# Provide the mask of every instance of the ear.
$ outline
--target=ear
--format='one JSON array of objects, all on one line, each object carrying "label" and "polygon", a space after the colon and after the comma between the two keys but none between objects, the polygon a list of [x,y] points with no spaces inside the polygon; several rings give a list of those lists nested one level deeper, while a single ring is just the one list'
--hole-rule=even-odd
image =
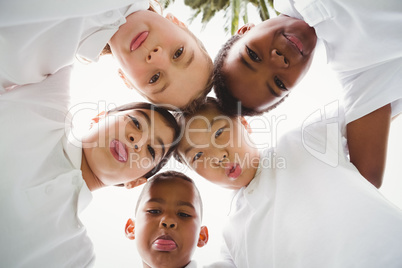
[{"label": "ear", "polygon": [[206,226],[202,226],[200,231],[199,238],[197,245],[197,246],[201,248],[202,247],[206,245],[208,241],[209,238],[208,229]]},{"label": "ear", "polygon": [[167,19],[177,25],[183,28],[187,28],[186,24],[185,24],[172,14],[170,13],[169,12],[166,16],[166,20]]},{"label": "ear", "polygon": [[99,121],[107,116],[107,113],[104,111],[102,111],[102,112],[98,114],[98,115],[91,119],[90,128],[94,127],[92,126],[98,123]]},{"label": "ear", "polygon": [[143,184],[147,182],[147,179],[143,177],[141,178],[139,178],[135,180],[131,181],[127,183],[124,183],[125,188],[130,189],[134,188]]},{"label": "ear", "polygon": [[239,116],[239,119],[241,123],[245,128],[248,133],[251,134],[252,132],[252,130],[248,122],[243,116]]},{"label": "ear", "polygon": [[119,76],[123,81],[128,88],[131,89],[135,88],[133,84],[132,86],[132,84],[128,79],[121,69],[119,69],[118,72]]},{"label": "ear", "polygon": [[135,225],[134,221],[130,218],[129,218],[126,224],[125,229],[125,234],[128,239],[133,240],[135,239],[135,235],[134,231],[135,229]]},{"label": "ear", "polygon": [[256,26],[252,23],[248,23],[246,24],[240,28],[238,29],[237,33],[238,35],[242,35],[246,33],[254,27]]}]

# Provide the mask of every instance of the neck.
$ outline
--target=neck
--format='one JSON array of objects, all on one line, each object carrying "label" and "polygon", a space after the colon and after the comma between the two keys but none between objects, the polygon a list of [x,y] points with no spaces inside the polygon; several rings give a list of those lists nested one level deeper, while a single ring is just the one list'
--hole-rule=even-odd
[{"label": "neck", "polygon": [[92,170],[88,164],[87,160],[85,156],[84,149],[82,154],[81,169],[83,178],[86,183],[88,187],[91,192],[101,188],[105,186],[99,179]]}]

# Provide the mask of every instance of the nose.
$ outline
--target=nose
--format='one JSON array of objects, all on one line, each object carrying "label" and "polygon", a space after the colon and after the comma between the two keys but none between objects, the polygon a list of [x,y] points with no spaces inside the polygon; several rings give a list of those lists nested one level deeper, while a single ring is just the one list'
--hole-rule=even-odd
[{"label": "nose", "polygon": [[174,229],[177,227],[177,222],[171,217],[165,217],[161,220],[160,225],[161,228]]},{"label": "nose", "polygon": [[218,161],[221,163],[227,159],[227,157],[226,153],[223,153],[222,157],[221,155],[221,160]]},{"label": "nose", "polygon": [[128,136],[128,138],[132,146],[136,152],[140,152],[145,142],[146,141],[143,141],[142,135],[139,133],[129,133]]},{"label": "nose", "polygon": [[221,150],[217,155],[217,157],[213,157],[214,162],[216,165],[220,165],[221,164],[227,160],[227,155],[226,151],[222,152]]},{"label": "nose", "polygon": [[271,58],[272,62],[276,67],[281,68],[285,68],[289,67],[289,63],[285,56],[278,50],[277,49],[273,49],[271,53]]},{"label": "nose", "polygon": [[146,59],[147,63],[154,63],[160,65],[164,63],[165,61],[164,52],[160,46],[156,46],[155,48],[150,51]]}]

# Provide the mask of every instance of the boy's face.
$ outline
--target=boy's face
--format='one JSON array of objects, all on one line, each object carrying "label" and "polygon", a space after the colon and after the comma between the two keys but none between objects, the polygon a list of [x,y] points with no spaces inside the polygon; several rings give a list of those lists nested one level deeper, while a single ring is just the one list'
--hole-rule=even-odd
[{"label": "boy's face", "polygon": [[138,109],[110,114],[102,119],[90,129],[83,139],[83,150],[86,160],[94,175],[98,177],[103,184],[108,185],[114,185],[129,182],[141,177],[157,165],[169,149],[174,137],[174,133],[173,129],[166,125],[162,116],[157,112],[145,109]]},{"label": "boy's face", "polygon": [[154,12],[148,11],[138,11],[127,17],[127,21],[111,39],[109,43],[114,56],[118,61],[129,83],[154,103],[163,104],[170,104],[180,108],[185,106],[197,97],[201,95],[209,79],[211,71],[206,57],[201,50],[195,39],[185,30],[181,24],[173,19],[167,19]]},{"label": "boy's face", "polygon": [[141,199],[136,215],[134,234],[138,250],[143,260],[144,267],[183,267],[189,263],[196,247],[205,245],[200,240],[201,228],[206,228],[201,226],[200,209],[201,205],[199,199],[198,193],[194,190],[193,184],[180,178],[176,178],[171,180],[157,182],[151,186]]},{"label": "boy's face", "polygon": [[259,111],[263,111],[274,104],[287,95],[304,76],[310,67],[317,39],[314,29],[301,20],[285,16],[281,16],[267,20],[254,27],[246,26],[240,29],[238,33],[243,35],[232,47],[229,51],[225,62],[222,69],[226,75],[228,86],[233,96],[241,101],[243,106]]},{"label": "boy's face", "polygon": [[259,155],[258,151],[249,138],[247,131],[248,124],[242,117],[232,118],[223,115],[216,109],[211,106],[211,108],[206,109],[186,120],[185,134],[179,144],[178,151],[180,155],[188,165],[200,175],[211,182],[226,188],[233,189],[239,189],[244,186],[248,185],[253,178],[259,165]]}]

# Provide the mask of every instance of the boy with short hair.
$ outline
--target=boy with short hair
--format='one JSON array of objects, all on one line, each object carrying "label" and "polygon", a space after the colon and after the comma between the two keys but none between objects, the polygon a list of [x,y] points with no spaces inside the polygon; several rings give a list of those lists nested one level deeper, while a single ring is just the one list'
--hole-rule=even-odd
[{"label": "boy with short hair", "polygon": [[168,171],[156,175],[146,183],[138,199],[135,211],[135,219],[128,219],[125,229],[126,235],[129,239],[136,240],[138,250],[141,256],[143,263],[143,267],[170,267],[174,268],[183,267],[189,268],[196,267],[196,263],[190,260],[196,247],[202,247],[206,245],[208,241],[208,230],[206,226],[201,226],[202,214],[203,214],[201,197],[197,188],[192,179],[181,173],[173,171]]},{"label": "boy with short hair", "polygon": [[[344,103],[346,115],[348,145],[351,161],[370,182],[377,187],[381,186],[385,163],[388,136],[391,119],[402,111],[402,91],[400,86],[402,74],[402,52],[400,45],[402,38],[402,5],[400,0],[390,0],[383,2],[373,0],[341,1],[328,0],[320,1],[313,0],[301,1],[275,0],[275,7],[282,15],[265,21],[256,26],[249,24],[240,28],[237,35],[233,36],[223,47],[215,60],[214,85],[215,92],[224,110],[232,114],[253,115],[260,114],[276,107],[294,88],[308,70],[313,56],[317,39],[323,41],[326,51],[328,64],[336,72],[344,91]],[[241,111],[238,111],[237,101],[241,101]]]},{"label": "boy with short hair", "polygon": [[219,110],[218,105],[214,100],[209,99],[208,103],[196,113],[185,117],[181,122],[186,125],[185,132],[176,152],[176,157],[206,179],[223,187],[235,190],[227,226],[224,230],[224,258],[227,263],[244,268],[279,267],[401,267],[402,257],[400,249],[402,245],[402,212],[391,204],[369,183],[358,172],[347,160],[343,152],[340,133],[327,133],[327,122],[323,121],[312,124],[302,130],[295,130],[288,133],[279,140],[276,147],[259,152],[249,139],[248,133],[250,129],[244,118],[237,116],[226,116]]}]

